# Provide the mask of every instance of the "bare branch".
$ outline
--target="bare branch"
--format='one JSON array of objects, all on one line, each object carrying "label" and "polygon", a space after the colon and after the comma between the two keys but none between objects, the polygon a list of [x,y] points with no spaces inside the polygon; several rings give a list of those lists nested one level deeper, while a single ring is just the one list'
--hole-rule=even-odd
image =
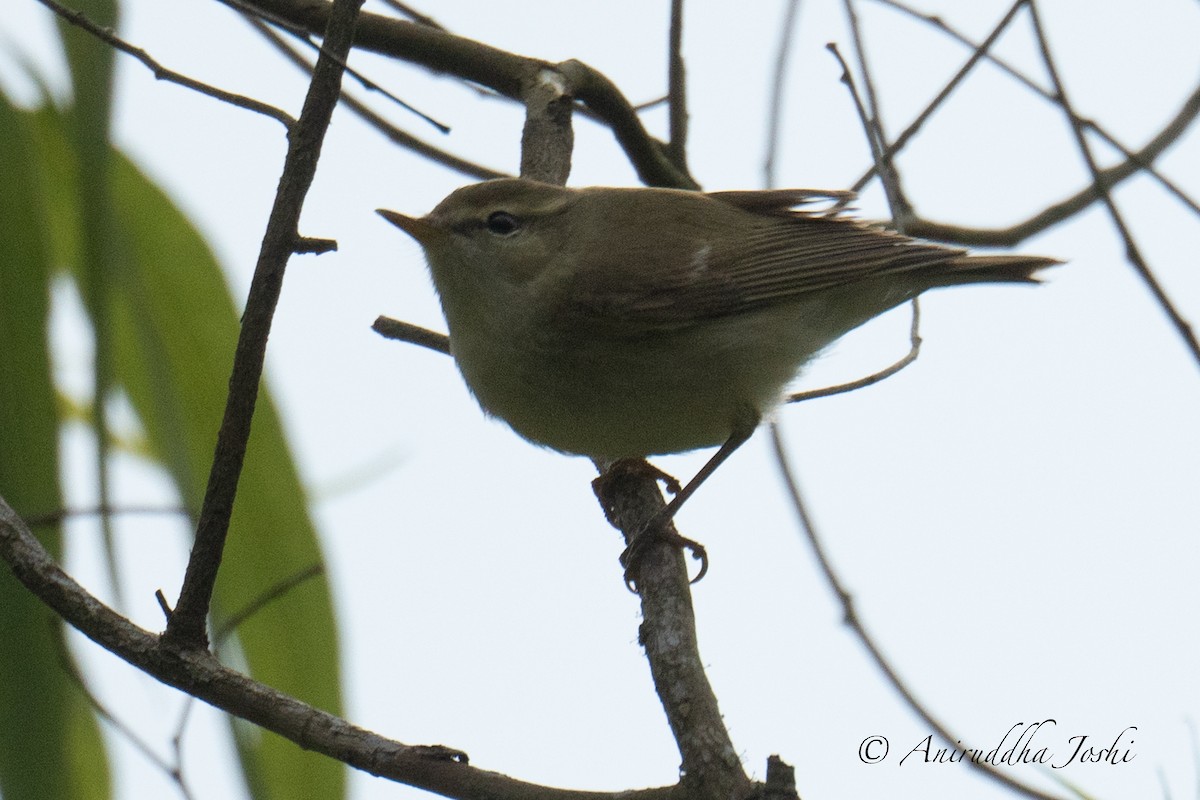
[{"label": "bare branch", "polygon": [[[235,354],[228,396],[193,547],[181,591],[164,638],[179,648],[202,648],[208,643],[205,626],[245,455],[264,362],[266,345],[287,262],[297,246],[299,217],[305,197],[313,179],[324,136],[339,95],[343,67],[337,58],[321,53],[302,112],[291,133],[284,168],[249,291]],[[353,40],[355,23],[362,0],[336,0],[324,41],[326,49],[343,60]]]},{"label": "bare branch", "polygon": [[1190,324],[1181,315],[1152,272],[1142,256],[1122,215],[1116,205],[1088,143],[1084,129],[1073,109],[1060,78],[1046,39],[1036,2],[1027,0],[1033,20],[1034,29],[1045,65],[1064,113],[1075,136],[1079,150],[1093,178],[1093,185],[1100,196],[1124,244],[1127,259],[1150,290],[1191,353],[1194,361],[1200,366],[1200,344]]},{"label": "bare branch", "polygon": [[145,51],[130,44],[116,36],[113,32],[94,23],[81,12],[64,7],[55,0],[37,0],[65,20],[84,30],[118,50],[132,56],[149,68],[156,79],[172,82],[227,103],[273,118],[290,130],[295,121],[291,116],[282,110],[257,100],[214,87],[164,67]]},{"label": "bare branch", "polygon": [[[427,143],[393,125],[343,88],[341,92],[341,102],[354,113],[393,142],[426,158],[470,177],[481,179],[504,177],[504,173],[468,161]],[[311,75],[313,67],[306,59],[258,16],[248,13],[242,16],[250,25],[292,63],[306,73]]]},{"label": "bare branch", "polygon": [[776,184],[776,163],[782,119],[783,99],[783,91],[786,78],[786,69],[790,56],[794,30],[800,0],[788,0],[782,21],[779,27],[780,36],[771,85],[771,94],[768,109],[767,134],[767,143],[763,166],[763,182],[765,188],[774,188]]},{"label": "bare branch", "polygon": [[372,329],[386,338],[412,343],[446,355],[450,355],[449,338],[444,334],[439,333],[399,320],[384,316],[379,316],[372,325]]},{"label": "bare branch", "polygon": [[[987,56],[993,44],[1006,29],[1024,4],[1024,0],[1016,0],[1009,10],[984,41],[976,48],[963,66],[917,117],[883,153],[884,160],[889,163],[895,154],[899,152],[950,95],[980,61]],[[871,168],[851,187],[852,191],[859,192],[878,171],[878,166],[873,164]]]},{"label": "bare branch", "polygon": [[[833,569],[800,493],[796,479],[788,460],[778,424],[771,422],[770,429],[775,456],[801,528],[813,549],[815,556],[828,584],[841,603],[845,624],[855,633],[880,671],[913,711],[942,739],[952,745],[963,738],[952,735],[944,725],[931,714],[899,676],[877,644],[864,627],[855,610],[852,596]],[[1061,800],[1011,778],[991,765],[965,758],[963,762],[979,770],[994,781],[1035,800]]]},{"label": "bare branch", "polygon": [[[691,796],[713,798],[746,797],[750,785],[722,719],[716,698],[704,672],[695,631],[695,619],[683,550],[667,542],[655,541],[639,554],[637,584],[643,618],[638,637],[645,650],[654,683],[682,758],[682,784]],[[665,505],[652,471],[609,470],[592,484],[610,523],[621,531],[628,545]],[[673,532],[675,523],[666,523]]]},{"label": "bare branch", "polygon": [[667,151],[669,156],[682,172],[687,173],[687,149],[688,117],[686,93],[686,72],[682,52],[683,0],[672,0],[668,52],[668,92],[669,140]]},{"label": "bare branch", "polygon": [[[526,89],[536,83],[538,74],[546,69],[557,69],[566,79],[566,92],[586,105],[608,124],[642,180],[649,185],[698,189],[694,180],[679,169],[666,154],[664,145],[649,135],[629,102],[608,78],[583,63],[573,60],[556,65],[537,59],[522,57],[484,44],[423,25],[367,13],[361,15],[355,37],[355,47],[396,57],[441,73],[453,75],[490,88],[510,98],[524,102]],[[322,30],[329,14],[329,4],[323,0],[255,0],[253,6],[272,16],[314,32]]]},{"label": "bare branch", "polygon": [[310,566],[280,580],[262,592],[245,606],[214,627],[214,641],[218,647],[230,634],[246,621],[273,602],[281,598],[307,581],[324,574],[324,566],[318,563]]},{"label": "bare branch", "polygon": [[283,736],[303,748],[328,756],[371,774],[461,800],[488,797],[498,800],[682,800],[677,786],[618,792],[575,791],[537,785],[469,766],[466,754],[442,745],[408,745],[385,738],[304,703],[222,665],[208,650],[177,649],[166,639],[140,628],[102,603],[61,570],[10,506],[0,497],[0,558],[9,564],[16,578],[59,616],[97,644],[158,680],[249,722]]},{"label": "bare branch", "polygon": [[[1141,169],[1151,176],[1170,193],[1196,213],[1200,215],[1200,203],[1189,196],[1176,184],[1156,170],[1151,162],[1142,160],[1127,147],[1092,120],[1077,118],[1079,123],[1117,150],[1127,159],[1138,163]],[[924,22],[937,29],[949,37],[973,50],[977,50],[981,47],[939,17],[922,13],[897,0],[873,0]],[[1056,97],[998,56],[988,52],[984,57],[990,62],[1026,87],[1052,104],[1058,105]]]},{"label": "bare branch", "polygon": [[[871,144],[872,154],[885,191],[893,220],[901,220],[908,216],[911,208],[904,194],[899,175],[891,156],[892,149],[883,126],[882,114],[867,57],[858,17],[853,0],[843,0],[862,79],[866,93],[869,116],[864,116],[864,127]],[[843,81],[853,90],[853,80],[840,54],[834,49],[836,54],[844,69]],[[860,101],[856,98],[856,104],[860,106],[860,116],[863,116]]]},{"label": "bare branch", "polygon": [[871,386],[896,374],[911,364],[918,358],[922,342],[919,332],[920,322],[919,299],[914,297],[911,301],[912,313],[912,320],[910,328],[910,350],[906,355],[884,369],[854,381],[820,389],[794,393],[786,399],[786,403],[796,403],[814,399],[832,396]]}]

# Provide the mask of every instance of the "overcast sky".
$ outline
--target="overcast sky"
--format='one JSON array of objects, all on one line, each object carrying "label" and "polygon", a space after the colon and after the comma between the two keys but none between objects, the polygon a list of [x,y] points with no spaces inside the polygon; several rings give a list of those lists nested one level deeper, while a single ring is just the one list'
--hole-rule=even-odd
[{"label": "overcast sky", "polygon": [[[1200,372],[1128,264],[1107,213],[1096,207],[1017,248],[1066,260],[1040,288],[984,286],[932,293],[922,302],[924,348],[916,364],[883,385],[781,411],[783,434],[835,566],[898,673],[968,747],[993,748],[1011,727],[1053,718],[1037,738],[1065,761],[1081,734],[1099,748],[1124,734],[1132,762],[1072,765],[1057,774],[1104,799],[1160,796],[1160,773],[1176,797],[1197,791],[1191,723],[1200,713],[1200,650],[1192,627],[1200,600]],[[368,327],[379,313],[445,330],[418,247],[372,213],[379,206],[419,215],[467,179],[396,149],[344,111],[336,115],[302,223],[302,234],[338,239],[338,253],[292,259],[272,337],[267,369],[315,505],[342,625],[348,718],[402,742],[443,744],[469,751],[474,765],[553,785],[608,790],[674,783],[678,759],[637,642],[638,604],[621,582],[619,534],[607,526],[590,490],[591,462],[538,449],[480,413],[448,358],[377,337]],[[802,797],[1008,797],[960,765],[897,762],[931,733],[898,699],[848,630],[787,505],[764,429],[680,513],[681,531],[709,546],[711,573],[694,589],[702,654],[746,769],[760,779],[773,752],[795,765]],[[118,57],[117,141],[186,210],[219,254],[238,302],[244,297],[285,150],[279,124],[155,80],[141,65]],[[990,67],[977,72],[899,159],[905,185],[918,212],[937,221],[983,226],[1012,225],[1086,185],[1086,172],[1060,112]],[[1128,146],[1139,148],[1173,116],[1200,76],[1200,5],[1046,0],[1043,15],[1073,103]],[[783,3],[690,3],[685,35],[691,106],[690,166],[706,189],[761,188],[767,97]],[[425,9],[454,32],[532,57],[584,60],[608,75],[636,103],[664,93],[667,2],[446,2]],[[839,2],[803,2],[786,87],[778,185],[847,188],[871,162],[827,41],[852,53]],[[306,86],[233,12],[211,0],[130,0],[119,32],[174,69],[297,112]],[[355,56],[354,63],[391,91],[454,128],[445,138],[393,107],[387,115],[421,136],[500,170],[517,170],[521,109],[380,58]],[[869,1],[860,8],[888,131],[900,132],[970,54],[927,28]],[[1149,262],[1190,321],[1200,320],[1200,219],[1142,176],[1122,185],[1115,196]],[[179,585],[188,533],[163,519],[123,519],[118,527],[135,622],[160,625],[153,589]],[[908,311],[898,310],[838,343],[797,381],[803,389],[851,379],[885,366],[907,350]],[[180,697],[84,645],[108,696],[152,742],[172,729],[159,713]],[[243,796],[219,740],[215,711],[194,718],[185,770],[198,798]],[[572,185],[634,185],[637,180],[604,128],[578,118]],[[61,88],[62,64],[50,45],[48,16],[34,0],[14,0],[0,26]],[[74,298],[62,291],[57,300],[63,383],[82,392],[90,383]],[[168,781],[115,735],[122,797],[172,797]],[[122,460],[116,485],[123,503],[174,502],[167,481],[146,466]],[[991,2],[920,4],[981,40],[1008,8]],[[1200,135],[1194,129],[1158,162],[1162,171],[1200,198]],[[107,597],[92,524],[70,527],[69,568]],[[997,49],[1036,79],[1044,79],[1025,13]],[[71,500],[87,503],[90,442],[78,434],[65,439]],[[355,772],[351,795],[359,800],[424,796]],[[877,734],[890,740],[890,758],[873,766],[859,760],[859,743]],[[704,452],[655,461],[685,479],[709,456]],[[0,47],[0,80],[25,92],[9,53]],[[875,186],[858,203],[865,217],[887,216]],[[1004,767],[1013,777],[1055,787],[1032,767]],[[661,135],[666,115],[658,109],[646,121]]]}]

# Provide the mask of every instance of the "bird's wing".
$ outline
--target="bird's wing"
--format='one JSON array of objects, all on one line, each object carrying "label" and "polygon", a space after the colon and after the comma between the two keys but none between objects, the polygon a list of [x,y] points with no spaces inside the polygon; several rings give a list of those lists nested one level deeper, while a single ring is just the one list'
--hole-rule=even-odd
[{"label": "bird's wing", "polygon": [[764,192],[721,192],[708,196],[725,207],[720,215],[705,214],[703,228],[684,215],[674,222],[664,240],[661,224],[652,243],[635,235],[605,242],[604,267],[582,272],[571,296],[572,312],[597,328],[635,335],[681,329],[710,319],[744,313],[792,300],[813,292],[887,275],[923,273],[911,282],[911,295],[940,282],[936,275],[952,272],[958,262],[969,261],[964,251],[921,242],[853,219],[794,210],[795,205],[819,199],[846,199],[846,194],[794,189]]}]

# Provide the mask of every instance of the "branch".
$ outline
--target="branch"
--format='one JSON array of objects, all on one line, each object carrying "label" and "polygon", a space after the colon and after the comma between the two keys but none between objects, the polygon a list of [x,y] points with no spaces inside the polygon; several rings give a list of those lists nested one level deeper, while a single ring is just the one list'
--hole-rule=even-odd
[{"label": "branch", "polygon": [[[361,15],[355,35],[355,46],[422,66],[437,72],[456,76],[490,88],[503,95],[525,103],[525,91],[539,82],[539,74],[546,70],[557,71],[564,77],[566,93],[587,106],[609,126],[643,181],[648,185],[687,188],[697,188],[695,181],[672,162],[662,143],[649,135],[630,103],[607,77],[581,62],[572,60],[557,64],[518,55],[424,25],[368,13]],[[329,16],[330,4],[322,0],[254,0],[253,7],[312,32],[322,31]]]},{"label": "branch", "polygon": [[768,112],[766,150],[763,166],[763,184],[765,188],[774,188],[776,184],[776,162],[779,146],[779,136],[782,125],[783,92],[787,71],[787,64],[790,58],[794,28],[799,6],[799,0],[788,0],[779,29],[780,35],[771,84],[771,91]]},{"label": "branch", "polygon": [[[342,104],[394,143],[430,160],[470,177],[482,180],[506,176],[505,173],[468,161],[423,141],[392,124],[355,97],[342,88],[341,99]],[[307,74],[311,75],[314,66],[259,17],[247,13],[242,17],[288,60]]]},{"label": "branch", "polygon": [[920,311],[918,298],[913,298],[911,302],[912,318],[910,329],[910,351],[888,367],[859,379],[830,387],[791,394],[786,398],[785,403],[796,403],[841,394],[871,386],[896,374],[912,364],[919,356],[922,340],[919,334],[920,322]]},{"label": "branch", "polygon": [[[960,741],[962,737],[956,737],[927,710],[898,675],[879,647],[864,627],[855,610],[852,596],[834,571],[800,493],[797,482],[786,455],[779,426],[771,422],[770,429],[775,456],[801,527],[813,550],[826,581],[841,603],[845,623],[859,639],[876,665],[910,708],[941,738],[949,744]],[[1061,800],[1011,778],[990,764],[969,760],[963,760],[970,766],[979,770],[993,780],[1034,800]]]},{"label": "branch", "polygon": [[0,496],[0,558],[9,564],[16,578],[53,611],[91,640],[159,681],[247,721],[274,732],[305,749],[324,754],[365,772],[449,797],[470,800],[486,797],[496,800],[682,800],[676,787],[607,793],[566,790],[523,782],[503,775],[469,766],[465,753],[443,746],[408,745],[383,737],[302,702],[224,666],[207,650],[174,648],[168,640],[136,626],[91,595],[58,566],[11,507]]},{"label": "branch", "polygon": [[1116,206],[1102,173],[1087,142],[1086,136],[1078,116],[1074,113],[1047,42],[1036,3],[1032,0],[1028,0],[1034,28],[1045,65],[1064,113],[1067,117],[1077,142],[1079,150],[1092,176],[1094,185],[1124,243],[1127,259],[1149,289],[1185,344],[1191,352],[1194,361],[1200,366],[1200,344],[1191,326],[1182,316],[1155,277],[1142,256],[1122,215]]},{"label": "branch", "polygon": [[[875,0],[875,1],[928,24],[952,39],[974,50],[981,49],[973,41],[939,17],[918,12],[898,0]],[[986,60],[1050,103],[1058,105],[1055,96],[1001,58],[989,52],[985,54]],[[1161,186],[1196,213],[1200,215],[1200,204],[1187,195],[1180,187],[1153,168],[1152,162],[1144,161],[1140,165],[1141,169],[1154,178]],[[1127,159],[1136,160],[1135,154],[1094,121],[1076,118],[1086,129],[1101,137],[1105,142],[1120,152]]]},{"label": "branch", "polygon": [[234,357],[229,392],[193,546],[178,602],[168,622],[165,638],[177,647],[201,649],[208,644],[205,626],[247,447],[273,314],[280,295],[285,268],[299,241],[298,222],[305,197],[313,179],[326,129],[339,96],[344,58],[350,47],[361,0],[338,0],[326,31],[325,46],[335,57],[320,55],[299,120],[290,133],[288,153],[251,284]]},{"label": "branch", "polygon": [[86,31],[117,50],[132,56],[150,69],[156,79],[175,83],[226,103],[270,117],[280,122],[290,131],[295,121],[290,115],[278,108],[254,99],[220,89],[164,67],[144,50],[125,42],[111,31],[96,24],[80,11],[70,9],[53,0],[37,0],[70,23]]},{"label": "branch", "polygon": [[444,334],[439,333],[399,320],[384,316],[379,316],[372,325],[372,329],[386,338],[415,344],[445,355],[450,355],[449,337]]},{"label": "branch", "polygon": [[[1200,114],[1200,85],[1186,99],[1177,113],[1152,140],[1122,163],[1106,169],[1097,169],[1092,183],[1076,194],[1050,206],[1023,222],[1004,228],[975,228],[946,224],[915,217],[906,220],[905,232],[912,236],[971,246],[1011,247],[1038,233],[1075,215],[1105,195],[1110,189],[1129,177],[1144,170],[1163,152],[1180,138]],[[1084,125],[1083,120],[1071,115],[1072,125]],[[1193,206],[1191,199],[1183,195],[1183,201]]]},{"label": "branch", "polygon": [[[639,554],[637,584],[643,620],[639,630],[639,640],[646,652],[656,690],[682,757],[681,784],[692,795],[708,798],[747,797],[750,786],[723,721],[714,692],[705,675],[695,631],[695,620],[684,554],[679,547],[658,541]],[[608,470],[592,484],[610,523],[622,532],[627,545],[665,505],[654,475],[648,470]],[[674,532],[674,521],[667,524]]]},{"label": "branch", "polygon": [[686,94],[686,72],[682,52],[683,0],[672,0],[668,53],[668,84],[669,142],[667,150],[669,156],[682,172],[687,172],[687,154],[686,149],[688,126],[688,116]]}]

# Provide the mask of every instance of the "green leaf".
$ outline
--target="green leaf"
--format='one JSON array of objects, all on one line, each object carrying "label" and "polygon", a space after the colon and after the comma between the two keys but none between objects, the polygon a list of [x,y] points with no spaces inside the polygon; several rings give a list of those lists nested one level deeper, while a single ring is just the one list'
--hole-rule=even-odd
[{"label": "green leaf", "polygon": [[[170,473],[186,506],[195,517],[201,502],[223,408],[238,328],[238,314],[212,251],[172,202],[124,156],[114,152],[111,175],[117,234],[114,250],[120,266],[103,272],[112,283],[104,292],[110,301],[109,313],[91,317],[111,325],[113,384],[126,392],[145,429],[152,453]],[[214,604],[218,619],[241,611],[293,575],[323,563],[315,529],[308,515],[306,498],[269,392],[261,392]],[[238,626],[236,643],[253,677],[332,713],[340,713],[340,688],[336,628],[328,584],[322,574],[296,587]],[[244,736],[245,726],[234,726],[247,782],[255,798],[339,798],[345,793],[344,766],[264,731]],[[54,255],[77,271],[81,249],[74,157],[64,121],[48,108],[38,112],[41,172],[49,184],[44,191],[52,222],[48,240]]]},{"label": "green leaf", "polygon": [[[22,515],[52,514],[61,508],[58,465],[58,424],[48,342],[50,259],[44,236],[47,223],[34,159],[35,149],[27,113],[16,110],[0,95],[0,175],[6,176],[0,198],[0,348],[0,493]],[[66,652],[62,628],[55,615],[32,596],[5,569],[0,572],[0,792],[6,800],[73,798],[101,800],[111,795],[107,762],[98,725],[79,687],[75,686],[60,662]],[[56,555],[62,551],[58,526],[43,526],[38,530],[43,543]]]},{"label": "green leaf", "polygon": [[[207,245],[178,209],[127,159],[114,162],[114,190],[126,261],[113,293],[114,377],[129,395],[151,443],[175,479],[186,506],[195,513],[201,503],[224,404],[238,328],[238,316],[219,267]],[[260,396],[215,598],[217,616],[238,613],[288,578],[323,562],[316,533],[307,511],[307,501],[271,397],[264,389]],[[328,583],[321,574],[286,593],[244,622],[237,630],[238,643],[254,677],[334,714],[340,711],[337,637]],[[336,798],[344,792],[343,766],[266,732],[239,741],[252,791],[259,798]]]}]

